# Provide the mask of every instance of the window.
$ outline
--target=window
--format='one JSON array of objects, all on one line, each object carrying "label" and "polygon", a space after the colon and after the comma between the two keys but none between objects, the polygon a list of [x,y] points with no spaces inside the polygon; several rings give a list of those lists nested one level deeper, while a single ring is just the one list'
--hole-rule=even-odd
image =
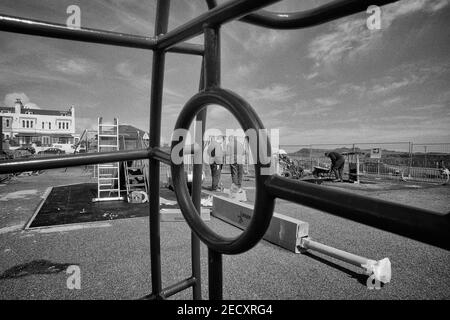
[{"label": "window", "polygon": [[44,129],[44,122],[42,122],[42,129]]},{"label": "window", "polygon": [[26,127],[29,128],[29,121],[27,119],[26,123]]},{"label": "window", "polygon": [[23,120],[22,123],[22,127],[25,128],[25,120]]},{"label": "window", "polygon": [[49,121],[49,129],[51,129],[51,123]]},{"label": "window", "polygon": [[7,119],[6,118],[5,125],[7,127],[11,126],[10,125],[10,122],[9,121],[11,120]]},{"label": "window", "polygon": [[30,121],[30,127],[33,128],[34,121]]},{"label": "window", "polygon": [[58,123],[58,128],[61,129],[61,122]]}]

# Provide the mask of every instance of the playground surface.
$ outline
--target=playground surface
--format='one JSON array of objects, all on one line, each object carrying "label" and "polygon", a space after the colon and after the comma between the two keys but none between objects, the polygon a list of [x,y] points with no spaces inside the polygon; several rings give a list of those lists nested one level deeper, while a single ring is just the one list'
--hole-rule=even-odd
[{"label": "playground surface", "polygon": [[[45,197],[48,188],[79,183],[95,183],[90,172],[77,168],[49,170],[37,176],[20,176],[0,186],[0,299],[137,299],[151,292],[149,229],[147,216],[70,224],[23,230]],[[366,277],[360,269],[317,253],[295,254],[262,240],[255,248],[243,254],[223,257],[224,299],[450,299],[450,281],[449,272],[450,255],[447,251],[315,210],[284,201],[277,201],[275,211],[310,223],[310,237],[325,244],[376,260],[388,257],[392,264],[392,281],[378,290],[366,287]],[[450,187],[379,181],[373,183],[355,185],[340,183],[323,183],[327,187],[344,189],[351,192],[442,212],[450,212]],[[190,276],[190,230],[185,222],[161,222],[161,247],[163,287]],[[66,282],[69,276],[66,272],[68,265],[79,265],[81,273],[81,289],[68,289]],[[218,232],[231,236],[241,231],[213,217],[206,223]],[[201,255],[203,286],[203,297],[207,299],[207,248],[202,244]],[[250,202],[254,199],[254,181],[249,179],[243,183]],[[191,291],[187,290],[171,298],[176,299],[191,299]],[[223,175],[224,186],[229,185],[229,175]],[[203,186],[209,187],[208,179]]]}]

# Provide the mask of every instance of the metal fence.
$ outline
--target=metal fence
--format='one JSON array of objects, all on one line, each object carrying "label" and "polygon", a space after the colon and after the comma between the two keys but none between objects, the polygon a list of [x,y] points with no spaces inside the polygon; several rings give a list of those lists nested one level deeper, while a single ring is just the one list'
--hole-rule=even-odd
[{"label": "metal fence", "polygon": [[[359,169],[361,177],[370,178],[377,178],[430,183],[445,184],[449,182],[449,175],[447,170],[450,166],[450,143],[440,143],[418,144],[411,142],[380,142],[376,143],[325,144],[297,145],[281,145],[280,148],[284,150],[306,170],[312,170],[315,166],[330,167],[330,159],[324,156],[324,152],[334,150],[341,152],[349,152],[354,151],[361,152]],[[374,157],[373,150],[378,148],[379,152],[378,157]],[[345,167],[344,173],[348,172],[348,166]]]}]

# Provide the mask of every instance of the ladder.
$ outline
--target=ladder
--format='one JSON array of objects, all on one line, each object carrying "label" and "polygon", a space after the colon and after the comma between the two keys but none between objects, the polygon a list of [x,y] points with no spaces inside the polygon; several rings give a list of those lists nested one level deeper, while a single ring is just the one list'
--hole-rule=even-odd
[{"label": "ladder", "polygon": [[[129,201],[133,191],[143,191],[148,195],[148,168],[146,160],[140,159],[139,160],[129,161],[125,161],[124,164],[127,196]],[[138,130],[137,135],[138,138],[137,145],[138,148],[144,148],[144,144]],[[123,144],[125,148],[125,139],[122,135]]]},{"label": "ladder", "polygon": [[[97,164],[97,179],[98,183],[97,194],[97,198],[93,198],[93,202],[102,201],[123,200],[125,199],[121,196],[120,183],[120,162],[112,162],[114,163]],[[98,121],[97,144],[98,152],[110,152],[119,150],[119,128],[118,119],[114,118],[113,124],[103,123],[103,119],[99,116]]]}]

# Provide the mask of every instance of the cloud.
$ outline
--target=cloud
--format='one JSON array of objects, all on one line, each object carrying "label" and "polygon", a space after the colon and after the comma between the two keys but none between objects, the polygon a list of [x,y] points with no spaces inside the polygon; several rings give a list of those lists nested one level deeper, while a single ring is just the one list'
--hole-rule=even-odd
[{"label": "cloud", "polygon": [[334,98],[316,98],[315,101],[317,104],[328,107],[331,106],[335,105],[339,103],[339,100],[338,100]]},{"label": "cloud", "polygon": [[130,61],[123,61],[116,65],[115,69],[118,74],[124,77],[128,78],[134,76],[133,69],[129,62]]},{"label": "cloud", "polygon": [[47,65],[50,69],[69,75],[84,75],[95,71],[95,65],[91,62],[85,59],[79,58],[74,58],[70,59],[66,58],[60,58],[56,59],[47,60]]},{"label": "cloud", "polygon": [[7,107],[13,107],[17,99],[19,99],[21,100],[23,104],[30,102],[29,98],[28,97],[25,93],[21,92],[13,92],[5,95],[4,100],[4,105]]},{"label": "cloud", "polygon": [[449,2],[448,0],[411,0],[409,1],[402,1],[385,6],[381,8],[381,29],[375,32],[368,29],[366,25],[366,18],[347,18],[331,24],[329,28],[331,32],[319,36],[313,39],[309,45],[308,50],[308,57],[312,59],[316,62],[316,66],[325,65],[331,65],[338,62],[347,62],[359,56],[364,55],[378,43],[382,39],[383,31],[388,29],[395,20],[414,13],[421,12],[431,14],[436,12],[447,6]]},{"label": "cloud", "polygon": [[40,109],[40,108],[37,104],[30,102],[30,100],[28,96],[23,92],[13,92],[5,95],[4,100],[4,105],[8,107],[12,107],[14,106],[17,99],[20,99],[22,103],[26,108],[35,109]]},{"label": "cloud", "polygon": [[75,124],[76,126],[76,132],[81,132],[86,129],[89,130],[97,130],[98,123],[96,122],[98,121],[97,118],[93,117],[92,118],[86,117],[78,117],[77,115]]},{"label": "cloud", "polygon": [[341,96],[350,95],[353,97],[373,99],[383,96],[387,96],[394,93],[398,93],[399,90],[408,87],[422,85],[431,79],[436,79],[440,77],[446,77],[450,72],[450,65],[448,62],[438,63],[433,62],[431,61],[417,61],[414,63],[405,63],[389,70],[388,74],[384,76],[371,79],[357,84],[353,83],[343,83],[338,86],[337,94]]},{"label": "cloud", "polygon": [[289,42],[290,38],[290,34],[285,31],[274,30],[268,29],[252,29],[250,33],[250,37],[245,41],[240,40],[246,50],[247,51],[256,55],[261,54],[269,53],[276,49],[284,48]]},{"label": "cloud", "polygon": [[260,89],[252,89],[247,92],[247,97],[251,100],[255,101],[259,100],[263,100],[277,102],[282,102],[287,101],[295,97],[296,93],[292,91],[292,88],[282,84],[273,84],[273,85]]}]

